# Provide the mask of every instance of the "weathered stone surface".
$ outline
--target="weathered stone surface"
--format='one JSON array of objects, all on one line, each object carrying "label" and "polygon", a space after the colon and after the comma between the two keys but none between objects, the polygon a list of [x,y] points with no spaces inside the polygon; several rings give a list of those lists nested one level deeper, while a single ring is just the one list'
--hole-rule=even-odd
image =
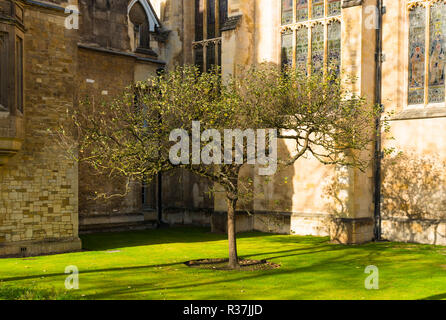
[{"label": "weathered stone surface", "polygon": [[0,171],[0,255],[31,254],[46,253],[80,249],[80,241],[77,236],[78,232],[77,164],[65,157],[63,151],[53,139],[47,130],[57,125],[66,115],[66,109],[72,107],[74,95],[73,85],[76,74],[77,57],[76,52],[77,35],[64,29],[64,16],[60,12],[32,7],[25,10],[25,23],[27,31],[25,35],[25,96],[24,121],[25,133],[22,149]]}]

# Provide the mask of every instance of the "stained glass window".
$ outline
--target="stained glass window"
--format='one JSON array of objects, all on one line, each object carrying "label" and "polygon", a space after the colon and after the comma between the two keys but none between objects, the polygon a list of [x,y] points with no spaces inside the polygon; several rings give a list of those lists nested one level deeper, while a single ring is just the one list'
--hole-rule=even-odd
[{"label": "stained glass window", "polygon": [[341,13],[341,0],[328,0],[328,16],[333,16],[340,15]]},{"label": "stained glass window", "polygon": [[303,21],[308,20],[308,0],[296,0],[296,20],[299,21]]},{"label": "stained glass window", "polygon": [[312,33],[311,48],[311,58],[312,68],[313,72],[320,72],[323,70],[324,56],[324,27],[321,23],[316,23],[312,28],[311,35]]},{"label": "stained glass window", "polygon": [[445,101],[445,65],[446,61],[445,52],[446,18],[446,6],[444,2],[433,3],[431,8],[430,19],[430,38],[429,61],[429,89],[428,91],[429,103],[440,103]]},{"label": "stained glass window", "polygon": [[296,31],[296,68],[306,72],[307,68],[308,52],[308,28],[305,26],[301,26]]},{"label": "stained glass window", "polygon": [[408,104],[411,105],[424,103],[425,70],[425,35],[426,13],[426,9],[421,6],[415,6],[409,13],[410,28],[409,33],[409,85]]},{"label": "stained glass window", "polygon": [[[282,32],[289,29],[294,30],[295,34],[293,39],[287,35],[288,31],[282,34],[282,64],[290,65],[294,63],[295,68],[312,72],[325,72],[328,65],[334,68],[337,74],[340,74],[341,56],[341,8],[342,0],[293,0],[293,2],[286,0],[282,0],[282,24],[288,24],[282,27]],[[294,59],[290,58],[294,48]]]},{"label": "stained glass window", "polygon": [[292,43],[293,39],[293,35],[292,31],[285,31],[282,35],[281,45],[282,57],[282,67],[287,66],[291,67],[292,65],[292,57],[293,45]]},{"label": "stained glass window", "polygon": [[341,56],[341,23],[338,21],[332,21],[328,26],[328,51],[327,55],[328,63],[328,67],[333,70],[339,75],[340,70]]},{"label": "stained glass window", "polygon": [[313,0],[312,3],[312,18],[315,19],[321,18],[324,17],[324,11],[325,7],[324,0]]},{"label": "stained glass window", "polygon": [[282,23],[283,25],[292,23],[293,21],[293,0],[282,0]]}]

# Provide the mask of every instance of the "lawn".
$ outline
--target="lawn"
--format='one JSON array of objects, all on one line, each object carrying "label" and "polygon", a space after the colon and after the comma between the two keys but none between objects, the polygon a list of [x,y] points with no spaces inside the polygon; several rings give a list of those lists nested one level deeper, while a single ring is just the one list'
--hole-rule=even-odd
[{"label": "lawn", "polygon": [[[187,299],[414,299],[446,299],[446,247],[382,242],[356,246],[337,245],[329,243],[328,238],[276,235],[253,232],[240,234],[238,238],[239,256],[251,259],[265,259],[281,265],[280,269],[247,271],[228,271],[190,268],[183,263],[191,259],[214,258],[225,258],[227,254],[227,242],[224,235],[211,233],[205,228],[166,228],[166,229],[117,233],[98,234],[81,236],[85,251],[74,253],[28,258],[16,258],[0,259],[0,299]],[[66,291],[64,284],[67,275],[63,273],[67,265],[75,265],[79,268],[80,286],[79,290]],[[379,290],[367,290],[363,283],[368,275],[363,272],[368,264],[379,267]]]}]

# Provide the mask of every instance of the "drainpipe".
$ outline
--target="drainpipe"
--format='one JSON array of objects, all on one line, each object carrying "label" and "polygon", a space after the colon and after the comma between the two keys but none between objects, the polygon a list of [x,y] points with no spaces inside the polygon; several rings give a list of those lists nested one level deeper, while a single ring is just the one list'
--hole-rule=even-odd
[{"label": "drainpipe", "polygon": [[374,233],[375,242],[381,240],[381,172],[382,150],[381,123],[381,116],[383,112],[382,97],[382,64],[383,60],[382,47],[382,17],[384,13],[383,0],[377,0],[377,8],[378,12],[377,16],[376,37],[376,54],[375,58],[376,66],[376,73],[375,104],[380,106],[380,111],[375,120],[376,133],[375,142],[375,169],[374,182],[375,186],[374,195],[374,216],[375,220]]}]

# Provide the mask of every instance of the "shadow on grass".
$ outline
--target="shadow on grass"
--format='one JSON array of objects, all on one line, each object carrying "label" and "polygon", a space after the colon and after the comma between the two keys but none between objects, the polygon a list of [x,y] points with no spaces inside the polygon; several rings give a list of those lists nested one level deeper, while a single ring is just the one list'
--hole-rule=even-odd
[{"label": "shadow on grass", "polygon": [[[314,254],[322,252],[331,251],[333,250],[322,250],[312,251],[312,249],[321,249],[321,247],[311,247],[309,248],[302,248],[287,250],[271,252],[266,252],[260,253],[241,256],[240,255],[240,259],[257,256],[263,256],[273,254],[279,254],[296,252],[303,251],[308,251],[304,252],[293,254],[282,255],[271,257],[266,258],[266,260],[274,259],[282,257],[299,256],[297,255]],[[173,263],[159,264],[127,267],[108,268],[89,270],[79,270],[80,274],[88,274],[104,272],[124,271],[153,268],[166,267],[178,265],[182,265],[186,262],[177,262]],[[0,278],[0,282],[5,282],[25,280],[35,279],[40,278],[43,276],[46,278],[60,276],[66,276],[65,273],[45,273],[36,275],[22,276],[6,278]],[[205,258],[215,258],[213,257],[202,257]]]},{"label": "shadow on grass", "polygon": [[446,299],[446,293],[441,294],[429,296],[418,300],[442,300]]},{"label": "shadow on grass", "polygon": [[[126,247],[132,247],[176,243],[191,243],[200,242],[223,241],[227,240],[227,234],[211,233],[209,228],[195,227],[171,227],[167,228],[139,231],[133,231],[117,233],[103,233],[80,235],[83,245],[83,249],[93,251],[116,249]],[[275,236],[272,234],[267,234],[259,232],[248,232],[237,234],[237,239],[260,237],[264,238]]]},{"label": "shadow on grass", "polygon": [[[82,274],[87,274],[104,272],[123,271],[143,269],[153,268],[166,267],[170,266],[181,265],[185,262],[176,262],[174,263],[159,264],[153,265],[148,265],[128,267],[122,267],[102,269],[86,270],[80,270],[79,273]],[[24,280],[35,279],[43,277],[48,278],[48,277],[65,276],[68,274],[64,273],[53,273],[49,274],[45,272],[44,274],[25,276],[14,277],[6,278],[0,278],[0,282],[6,282]]]}]

